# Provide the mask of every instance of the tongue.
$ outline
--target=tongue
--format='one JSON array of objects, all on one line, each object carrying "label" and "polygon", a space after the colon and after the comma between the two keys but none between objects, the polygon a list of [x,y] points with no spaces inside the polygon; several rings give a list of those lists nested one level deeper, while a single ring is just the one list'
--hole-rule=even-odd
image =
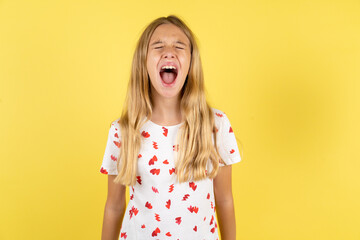
[{"label": "tongue", "polygon": [[171,72],[164,72],[160,73],[161,77],[164,82],[168,84],[172,83],[175,79],[176,77],[175,73]]}]

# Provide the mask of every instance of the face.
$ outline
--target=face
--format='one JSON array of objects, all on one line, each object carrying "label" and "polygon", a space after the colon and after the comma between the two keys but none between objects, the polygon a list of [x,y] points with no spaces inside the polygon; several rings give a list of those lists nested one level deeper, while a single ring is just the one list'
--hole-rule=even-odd
[{"label": "face", "polygon": [[182,30],[173,24],[162,24],[156,28],[151,37],[148,48],[147,57],[147,70],[150,78],[151,86],[151,90],[153,97],[168,98],[177,98],[183,86],[189,71],[191,56],[191,50],[190,41]]}]

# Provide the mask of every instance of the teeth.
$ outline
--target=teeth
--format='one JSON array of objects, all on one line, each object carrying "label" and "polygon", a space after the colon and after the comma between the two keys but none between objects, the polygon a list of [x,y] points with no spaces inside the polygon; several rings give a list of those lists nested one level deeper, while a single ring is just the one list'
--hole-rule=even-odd
[{"label": "teeth", "polygon": [[163,66],[162,69],[176,69],[176,67],[174,66]]}]

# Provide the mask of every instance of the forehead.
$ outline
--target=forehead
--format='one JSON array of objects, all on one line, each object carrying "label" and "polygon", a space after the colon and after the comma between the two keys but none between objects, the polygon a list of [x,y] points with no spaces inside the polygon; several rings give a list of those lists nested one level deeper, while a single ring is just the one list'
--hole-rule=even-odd
[{"label": "forehead", "polygon": [[179,40],[181,40],[187,44],[189,45],[190,43],[189,39],[187,37],[183,31],[178,27],[172,24],[162,24],[158,26],[153,33],[150,39],[150,43],[154,42],[152,41],[160,40],[166,42],[171,42]]}]

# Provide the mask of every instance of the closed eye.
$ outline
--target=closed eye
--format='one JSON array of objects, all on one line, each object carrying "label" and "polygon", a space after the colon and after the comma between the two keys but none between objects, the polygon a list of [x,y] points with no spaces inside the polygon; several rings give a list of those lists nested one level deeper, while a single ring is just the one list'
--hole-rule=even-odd
[{"label": "closed eye", "polygon": [[155,49],[158,49],[163,47],[155,47]]},{"label": "closed eye", "polygon": [[179,49],[185,49],[180,47],[179,47],[175,47]]}]

